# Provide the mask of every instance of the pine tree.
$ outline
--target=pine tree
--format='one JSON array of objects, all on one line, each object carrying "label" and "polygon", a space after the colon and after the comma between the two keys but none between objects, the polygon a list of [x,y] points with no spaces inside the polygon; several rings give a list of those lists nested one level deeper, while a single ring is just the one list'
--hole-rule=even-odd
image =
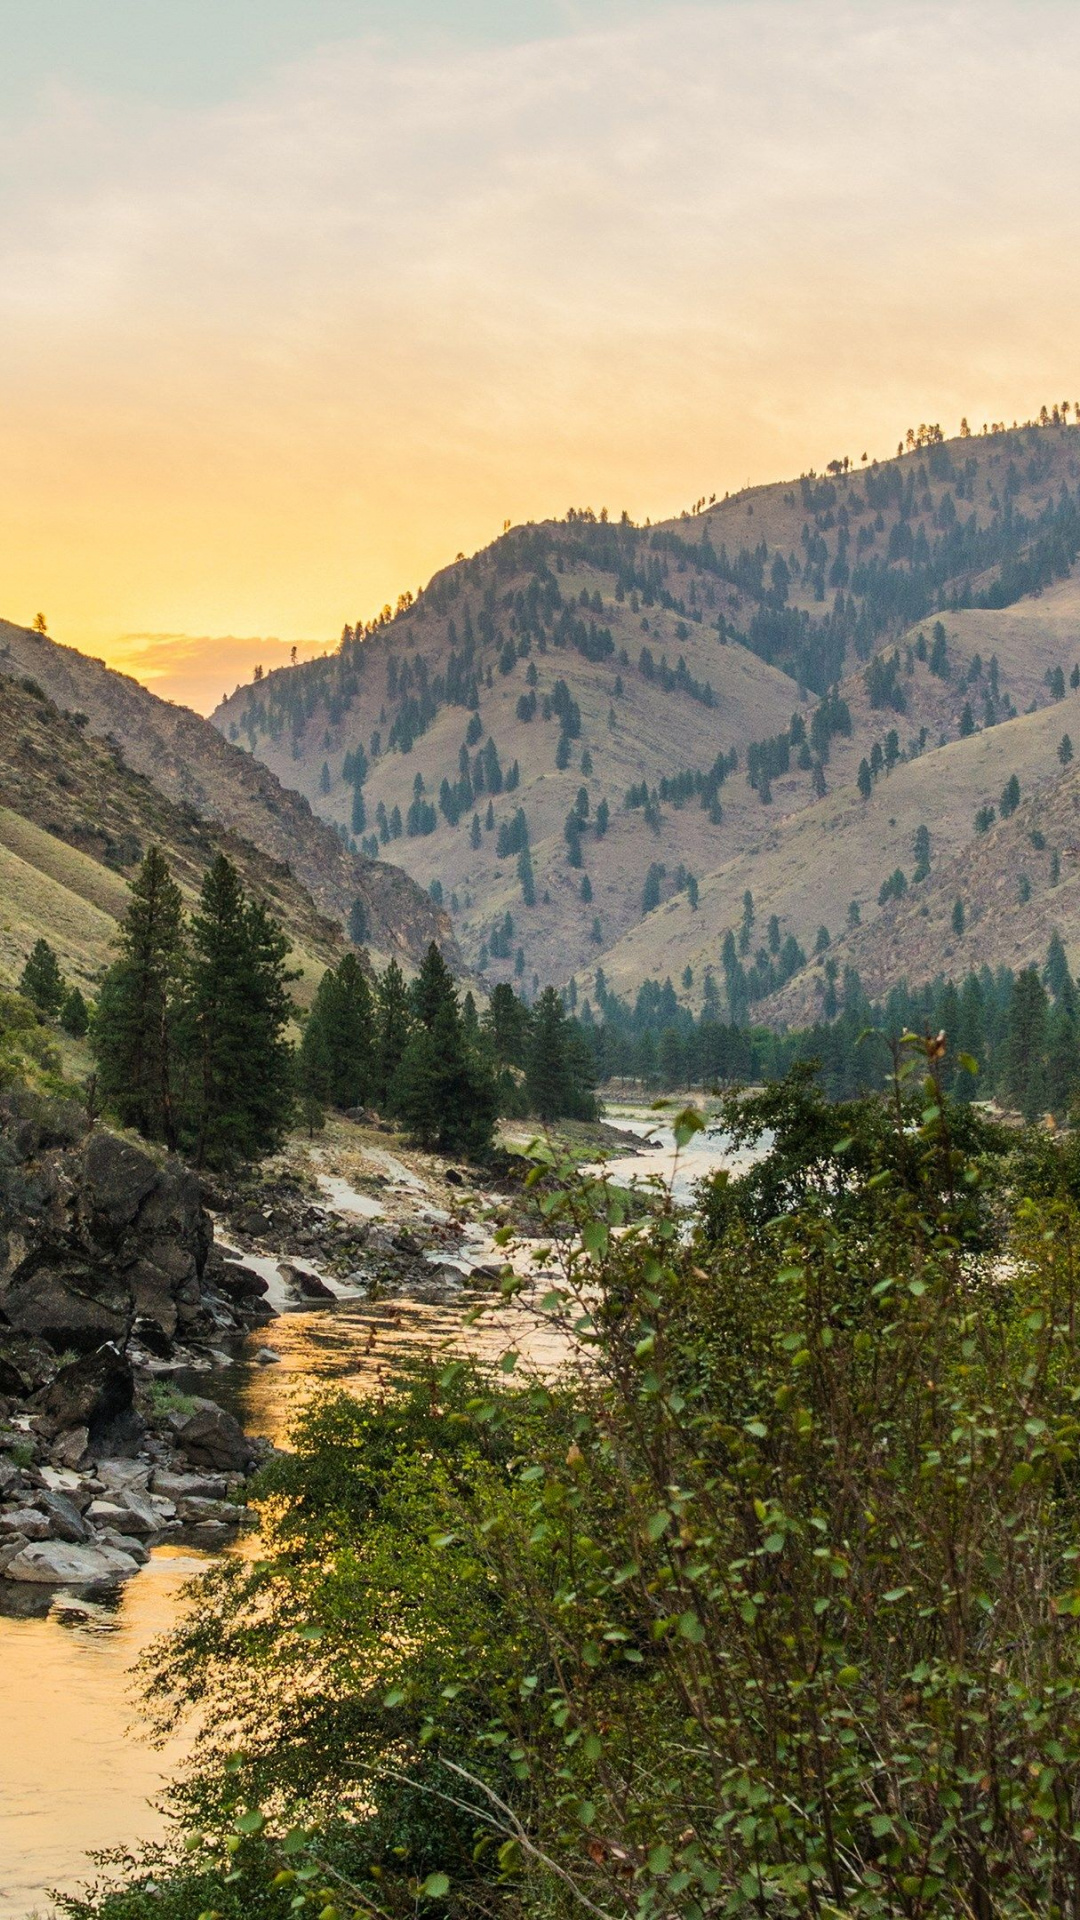
[{"label": "pine tree", "polygon": [[84,997],[77,986],[72,986],[67,993],[59,1015],[61,1028],[72,1038],[80,1038],[86,1035],[89,1025],[89,1011]]},{"label": "pine tree", "polygon": [[916,865],[912,877],[913,884],[917,884],[927,878],[930,872],[930,863],[931,843],[928,829],[925,824],[918,826],[915,834],[913,848]]},{"label": "pine tree", "polygon": [[446,1151],[481,1154],[489,1147],[497,1109],[494,1074],[472,1039],[459,1005],[452,977],[436,945],[431,942],[410,996],[414,1015],[413,1028],[390,1089],[390,1103],[418,1140]]},{"label": "pine tree", "polygon": [[184,956],[182,898],[160,849],[150,847],[131,886],[131,899],[118,933],[119,956],[107,972],[101,987],[92,1035],[100,1099],[114,1111],[122,1123],[175,1148],[180,1137],[177,1110],[177,1032],[180,1010],[180,979]]},{"label": "pine tree", "polygon": [[531,1112],[547,1124],[571,1110],[572,1092],[568,1058],[568,1020],[561,1000],[555,989],[549,986],[540,995],[532,1012],[532,1028],[526,1064],[526,1091]]},{"label": "pine tree", "polygon": [[220,854],[204,877],[198,910],[191,923],[191,958],[187,977],[183,1026],[184,1050],[190,1073],[186,1121],[197,1164],[225,1165],[259,1156],[278,1145],[291,1119],[293,1084],[292,1051],[285,1034],[294,1009],[288,990],[288,941],[261,901],[247,900],[236,868]]},{"label": "pine tree", "polygon": [[56,1019],[66,997],[67,989],[55,952],[45,938],[38,938],[26,962],[18,984],[18,991],[49,1019]]},{"label": "pine tree", "polygon": [[1073,746],[1070,737],[1067,733],[1063,735],[1057,751],[1060,764],[1064,767],[1070,763],[1073,757]]},{"label": "pine tree", "polygon": [[860,763],[857,778],[857,787],[862,800],[867,801],[871,795],[873,783],[869,764],[865,756]]},{"label": "pine tree", "polygon": [[474,851],[480,849],[482,837],[480,821],[478,813],[474,812],[470,832],[470,845]]},{"label": "pine tree", "polygon": [[957,896],[954,902],[951,918],[952,931],[958,938],[963,937],[965,929],[965,910],[963,900]]},{"label": "pine tree", "polygon": [[1048,1006],[1046,994],[1034,966],[1024,970],[1016,977],[1010,1001],[1005,1037],[1004,1090],[1011,1104],[1021,1112],[1025,1120],[1032,1122],[1045,1110],[1047,1098],[1045,1063]]},{"label": "pine tree", "polygon": [[391,961],[377,983],[374,1064],[374,1095],[377,1106],[386,1107],[389,1091],[407,1044],[411,1027],[409,995],[403,975],[395,959]]},{"label": "pine tree", "polygon": [[361,946],[367,942],[370,936],[368,916],[363,902],[359,896],[354,901],[349,913],[348,922],[349,936],[354,945]]},{"label": "pine tree", "polygon": [[361,835],[365,832],[367,821],[365,804],[362,790],[358,785],[354,790],[351,811],[351,830],[354,835]]}]

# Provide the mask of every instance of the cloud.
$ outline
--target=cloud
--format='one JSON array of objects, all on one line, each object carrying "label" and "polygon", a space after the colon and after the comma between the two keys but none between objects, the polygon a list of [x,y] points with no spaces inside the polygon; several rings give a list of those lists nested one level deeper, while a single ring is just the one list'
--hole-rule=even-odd
[{"label": "cloud", "polygon": [[1080,132],[1066,77],[1080,54],[1080,10],[1053,4],[840,4],[830,0],[685,6],[516,46],[400,50],[373,38],[335,44],[222,105],[178,110],[56,92],[0,138],[0,391],[13,455],[0,475],[0,513],[26,559],[0,561],[0,591],[98,637],[126,626],[328,634],[496,532],[504,517],[539,517],[587,500],[657,517],[697,495],[821,463],[835,452],[888,451],[909,423],[1020,415],[1066,392],[1076,355],[1078,270],[1068,241]]}]

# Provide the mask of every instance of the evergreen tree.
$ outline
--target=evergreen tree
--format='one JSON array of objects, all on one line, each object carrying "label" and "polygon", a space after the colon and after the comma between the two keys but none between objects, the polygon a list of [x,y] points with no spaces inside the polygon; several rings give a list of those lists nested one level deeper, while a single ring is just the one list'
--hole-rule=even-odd
[{"label": "evergreen tree", "polygon": [[474,851],[479,849],[482,837],[480,821],[478,813],[474,812],[470,832],[470,845]]},{"label": "evergreen tree", "polygon": [[1058,760],[1063,767],[1068,765],[1073,757],[1073,747],[1070,736],[1066,733],[1062,737],[1058,750]]},{"label": "evergreen tree", "polygon": [[588,1052],[568,1018],[560,997],[553,987],[546,987],[540,995],[532,1012],[532,1027],[526,1063],[526,1091],[531,1111],[546,1124],[562,1116],[589,1118],[596,1110],[592,1097]]},{"label": "evergreen tree", "polygon": [[184,1054],[189,1070],[185,1119],[197,1164],[229,1164],[268,1152],[278,1145],[291,1119],[293,1082],[291,1048],[285,1036],[294,1009],[288,990],[288,941],[261,901],[247,900],[235,867],[220,854],[204,877],[198,910],[191,923],[191,952],[183,1021]]},{"label": "evergreen tree", "polygon": [[391,1104],[418,1140],[446,1152],[484,1153],[490,1145],[497,1109],[495,1077],[474,1041],[460,1009],[452,977],[436,945],[431,942],[411,994],[415,1023],[390,1089]]},{"label": "evergreen tree", "polygon": [[354,901],[349,913],[348,922],[349,937],[356,946],[365,945],[370,936],[368,916],[363,902],[358,896]]},{"label": "evergreen tree", "polygon": [[869,764],[865,756],[860,763],[857,778],[857,787],[862,800],[867,801],[871,795],[873,782]]},{"label": "evergreen tree", "polygon": [[358,786],[354,789],[351,810],[351,830],[354,835],[362,835],[365,831],[367,822],[365,804],[362,789]]},{"label": "evergreen tree", "polygon": [[302,1084],[317,1086],[321,1100],[343,1109],[363,1105],[372,1099],[375,1077],[375,1020],[371,990],[355,954],[346,953],[335,969],[324,972],[304,1032],[302,1044]]},{"label": "evergreen tree", "polygon": [[159,849],[149,848],[132,883],[130,902],[116,938],[120,954],[108,971],[101,986],[92,1034],[100,1099],[114,1111],[122,1123],[175,1149],[179,1136],[177,1109],[177,1035],[184,942],[181,894]]},{"label": "evergreen tree", "polygon": [[917,884],[928,877],[930,870],[931,841],[928,829],[924,823],[918,827],[915,834],[913,850],[916,863],[912,878],[913,884]]},{"label": "evergreen tree", "polygon": [[374,1063],[374,1095],[377,1106],[386,1107],[389,1092],[406,1046],[411,1028],[409,995],[403,975],[396,960],[392,960],[378,981],[376,993],[376,1021]]},{"label": "evergreen tree", "polygon": [[952,931],[958,938],[963,936],[965,929],[965,910],[963,900],[957,896],[954,902],[951,918]]},{"label": "evergreen tree", "polygon": [[80,1038],[86,1035],[89,1025],[89,1011],[84,997],[77,986],[72,986],[66,996],[60,1012],[60,1025],[67,1034],[74,1038]]},{"label": "evergreen tree", "polygon": [[1031,1123],[1046,1109],[1048,1092],[1045,1067],[1047,1031],[1047,998],[1036,968],[1029,967],[1016,976],[1010,1001],[1005,1038],[1004,1089],[1008,1101]]},{"label": "evergreen tree", "polygon": [[18,991],[48,1018],[55,1020],[66,998],[67,989],[55,952],[45,938],[38,938],[26,962],[18,984]]}]

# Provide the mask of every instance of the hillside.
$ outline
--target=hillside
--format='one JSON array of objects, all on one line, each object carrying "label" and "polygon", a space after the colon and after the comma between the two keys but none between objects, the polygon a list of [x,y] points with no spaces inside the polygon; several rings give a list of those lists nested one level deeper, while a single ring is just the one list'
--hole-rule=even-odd
[{"label": "hillside", "polygon": [[115,744],[129,770],[146,777],[167,801],[204,821],[218,823],[296,877],[322,917],[343,927],[357,898],[362,902],[371,950],[381,960],[393,955],[411,966],[417,964],[432,937],[439,940],[451,964],[462,968],[449,922],[401,869],[351,853],[333,830],[313,814],[305,799],[282,784],[259,762],[229,746],[206,719],[155,696],[128,677],[41,634],[0,621],[0,685],[4,715],[15,698],[10,682],[32,678],[61,712],[82,716],[85,733]]},{"label": "hillside", "polygon": [[[273,673],[223,702],[214,722],[371,853],[385,853],[443,896],[468,959],[494,979],[555,980],[589,990],[597,966],[624,993],[647,977],[691,975],[683,997],[699,1005],[708,969],[720,980],[721,945],[753,893],[756,928],[748,965],[772,915],[807,957],[822,925],[836,944],[857,901],[866,943],[883,881],[899,866],[910,879],[915,829],[928,828],[936,870],[975,843],[975,813],[1015,774],[1025,796],[1060,777],[1057,748],[1070,723],[1071,673],[1080,656],[1080,591],[1069,576],[1080,549],[1080,432],[1054,424],[918,447],[895,460],[754,490],[651,529],[573,512],[566,521],[514,529],[472,559],[456,563],[367,631],[347,631],[337,655]],[[864,757],[877,775],[868,802],[855,786]],[[527,837],[531,887],[518,851]],[[760,994],[777,1018],[782,1002]]]},{"label": "hillside", "polygon": [[202,820],[191,807],[172,804],[141,774],[128,767],[119,752],[58,711],[44,695],[10,679],[3,684],[4,727],[0,733],[0,983],[14,984],[33,943],[42,936],[55,948],[66,976],[93,994],[101,969],[110,962],[117,922],[129,903],[128,883],[148,845],[162,848],[190,908],[207,865],[221,851],[240,869],[246,887],[265,900],[286,928],[293,945],[293,964],[303,971],[296,990],[301,1002],[309,998],[325,966],[336,963],[346,945],[339,925],[320,913],[291,871],[223,827]]}]

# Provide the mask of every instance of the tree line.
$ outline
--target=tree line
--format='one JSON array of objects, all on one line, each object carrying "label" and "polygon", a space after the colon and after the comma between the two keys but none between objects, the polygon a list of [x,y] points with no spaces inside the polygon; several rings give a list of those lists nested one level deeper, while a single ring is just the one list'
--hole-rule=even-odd
[{"label": "tree line", "polygon": [[96,1005],[78,1012],[49,943],[39,940],[26,964],[20,988],[43,1016],[89,1036],[96,1067],[92,1098],[124,1124],[207,1167],[230,1166],[274,1150],[297,1119],[316,1130],[329,1110],[370,1109],[400,1121],[422,1145],[481,1157],[489,1151],[499,1114],[551,1121],[563,1116],[593,1117],[592,1055],[553,989],[543,991],[531,1009],[507,987],[497,988],[482,1019],[470,992],[462,996],[434,942],[410,986],[396,962],[371,978],[353,950],[324,972],[306,1016],[293,1000],[289,939],[262,902],[246,893],[236,868],[220,854],[205,874],[195,911],[187,917],[179,888],[160,849],[151,848],[141,864]]}]

